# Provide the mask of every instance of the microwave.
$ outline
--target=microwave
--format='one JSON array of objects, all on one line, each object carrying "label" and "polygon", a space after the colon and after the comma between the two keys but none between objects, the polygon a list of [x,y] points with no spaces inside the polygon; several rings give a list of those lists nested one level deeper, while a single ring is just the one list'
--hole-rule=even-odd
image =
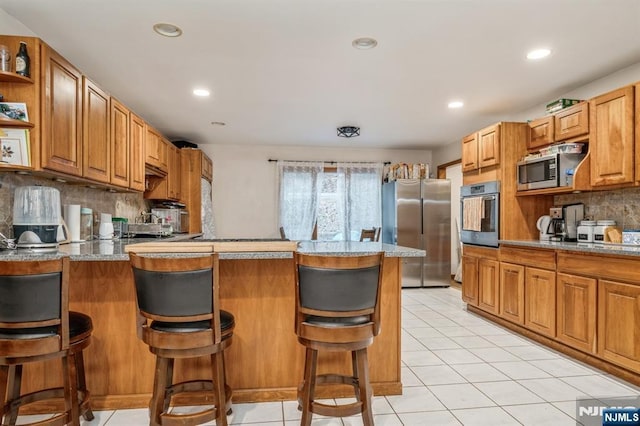
[{"label": "microwave", "polygon": [[573,186],[573,178],[574,170],[587,154],[573,153],[558,153],[534,158],[526,159],[517,163],[517,191],[559,187],[568,186]]}]

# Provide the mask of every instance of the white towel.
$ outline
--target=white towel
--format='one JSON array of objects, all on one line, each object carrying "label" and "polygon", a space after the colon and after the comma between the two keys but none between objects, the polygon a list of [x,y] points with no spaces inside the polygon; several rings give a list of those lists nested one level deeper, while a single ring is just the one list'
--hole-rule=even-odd
[{"label": "white towel", "polygon": [[472,231],[481,231],[481,222],[484,215],[483,206],[483,196],[479,196],[475,197],[463,198],[463,220],[462,229]]}]

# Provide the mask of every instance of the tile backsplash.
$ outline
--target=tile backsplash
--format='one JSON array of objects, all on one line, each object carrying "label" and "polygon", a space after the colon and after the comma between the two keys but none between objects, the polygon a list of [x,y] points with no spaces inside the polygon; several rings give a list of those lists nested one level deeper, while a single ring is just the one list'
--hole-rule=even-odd
[{"label": "tile backsplash", "polygon": [[96,189],[80,184],[61,183],[48,179],[8,172],[0,172],[0,232],[9,237],[13,237],[12,221],[14,192],[16,187],[22,186],[37,185],[53,187],[60,190],[61,198],[61,205],[68,204],[79,204],[83,207],[88,207],[99,213],[109,213],[116,217],[124,217],[132,221],[142,210],[149,211],[150,203],[143,199],[142,193],[114,193],[101,189]]},{"label": "tile backsplash", "polygon": [[609,219],[615,220],[618,225],[625,229],[640,229],[640,188],[629,188],[606,191],[600,191],[561,195],[554,196],[554,205],[562,205],[582,202],[585,206],[585,216],[590,219],[596,220]]}]

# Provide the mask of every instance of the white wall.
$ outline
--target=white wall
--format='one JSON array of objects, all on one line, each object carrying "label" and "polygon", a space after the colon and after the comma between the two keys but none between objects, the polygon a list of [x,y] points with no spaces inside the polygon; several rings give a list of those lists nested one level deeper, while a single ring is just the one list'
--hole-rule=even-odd
[{"label": "white wall", "polygon": [[327,148],[316,147],[312,148],[281,146],[241,146],[200,144],[199,148],[213,159],[213,204],[216,238],[279,238],[278,225],[278,207],[277,168],[275,162],[268,162],[268,159],[316,161],[355,161],[425,163],[431,164],[431,150],[415,150]]},{"label": "white wall", "polygon": [[4,35],[15,35],[32,36],[36,36],[30,29],[25,26],[19,21],[2,9],[0,9],[0,33]]}]

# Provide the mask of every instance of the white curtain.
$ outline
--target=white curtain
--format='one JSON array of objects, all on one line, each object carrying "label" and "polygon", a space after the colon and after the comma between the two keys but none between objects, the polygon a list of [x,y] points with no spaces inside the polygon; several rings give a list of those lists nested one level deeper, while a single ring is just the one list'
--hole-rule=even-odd
[{"label": "white curtain", "polygon": [[338,191],[342,193],[341,199],[343,204],[342,209],[345,215],[342,234],[346,240],[358,241],[361,230],[365,228],[381,227],[381,190],[383,167],[383,163],[349,163],[337,162],[337,172],[339,177]]},{"label": "white curtain", "polygon": [[277,165],[279,173],[280,187],[279,202],[280,224],[284,229],[287,238],[293,240],[310,240],[317,217],[318,189],[317,189],[324,167],[324,162],[296,162],[278,161]]}]

